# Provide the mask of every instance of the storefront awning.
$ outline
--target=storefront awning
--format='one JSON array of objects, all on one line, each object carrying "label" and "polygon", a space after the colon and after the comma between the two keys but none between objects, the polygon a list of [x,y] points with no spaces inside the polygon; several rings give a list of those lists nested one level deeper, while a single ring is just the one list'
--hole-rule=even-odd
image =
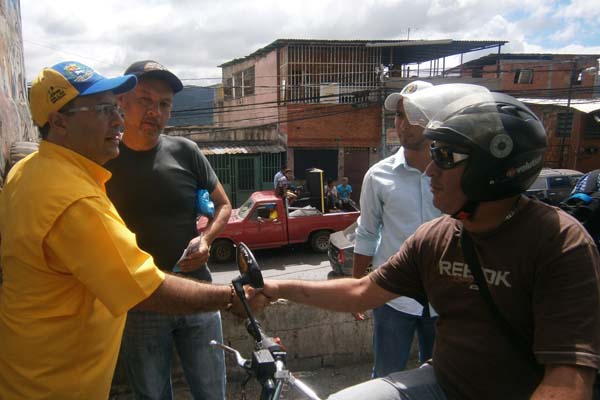
[{"label": "storefront awning", "polygon": [[246,154],[269,153],[278,153],[285,152],[286,148],[281,145],[249,145],[247,146],[199,146],[204,155],[212,155],[235,154]]}]

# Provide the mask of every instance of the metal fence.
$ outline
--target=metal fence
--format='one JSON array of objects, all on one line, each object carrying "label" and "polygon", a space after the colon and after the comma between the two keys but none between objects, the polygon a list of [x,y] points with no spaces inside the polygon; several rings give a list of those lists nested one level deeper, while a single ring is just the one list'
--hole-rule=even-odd
[{"label": "metal fence", "polygon": [[273,177],[279,170],[285,157],[285,153],[260,153],[258,154],[229,154],[207,155],[207,158],[213,168],[225,190],[233,206],[237,207],[245,201],[252,192],[262,190],[273,190]]}]

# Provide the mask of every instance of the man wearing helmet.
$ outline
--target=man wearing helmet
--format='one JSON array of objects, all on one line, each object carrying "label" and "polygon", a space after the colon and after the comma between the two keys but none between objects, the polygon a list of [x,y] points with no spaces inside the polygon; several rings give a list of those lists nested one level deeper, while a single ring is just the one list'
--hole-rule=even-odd
[{"label": "man wearing helmet", "polygon": [[[433,364],[415,370],[396,373],[333,394],[330,399],[591,399],[596,370],[600,365],[600,264],[598,252],[591,238],[573,218],[558,209],[522,196],[542,168],[546,139],[542,124],[526,106],[508,95],[479,91],[442,106],[434,116],[426,116],[429,121],[424,135],[433,141],[431,150],[432,160],[425,172],[430,176],[434,205],[447,215],[423,224],[386,263],[364,278],[322,282],[266,281],[262,293],[269,299],[283,297],[297,302],[338,311],[360,311],[378,306],[399,295],[411,297],[423,303],[429,301],[439,314]],[[409,120],[415,121],[427,100],[414,96],[405,106]],[[482,273],[480,287],[475,279],[478,264]],[[453,91],[453,84],[436,86]],[[258,295],[255,302],[265,301]]]}]

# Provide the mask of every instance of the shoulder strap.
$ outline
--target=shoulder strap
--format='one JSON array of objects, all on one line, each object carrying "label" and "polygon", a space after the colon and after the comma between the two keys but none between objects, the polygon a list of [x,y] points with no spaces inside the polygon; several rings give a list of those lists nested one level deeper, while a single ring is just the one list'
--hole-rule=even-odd
[{"label": "shoulder strap", "polygon": [[461,234],[461,244],[465,261],[468,265],[470,269],[481,294],[491,313],[495,318],[498,327],[501,331],[519,351],[519,354],[527,361],[535,365],[539,365],[535,358],[531,349],[531,344],[517,332],[498,309],[492,297],[487,284],[470,236],[463,227]]}]

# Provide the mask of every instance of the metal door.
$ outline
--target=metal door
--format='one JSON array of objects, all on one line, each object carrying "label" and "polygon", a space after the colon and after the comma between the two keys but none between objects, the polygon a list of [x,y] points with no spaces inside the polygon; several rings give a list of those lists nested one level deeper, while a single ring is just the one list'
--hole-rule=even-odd
[{"label": "metal door", "polygon": [[241,205],[261,184],[261,174],[258,173],[259,167],[259,158],[255,156],[244,156],[235,158],[235,169],[234,173],[235,177],[234,181],[235,185],[234,194],[235,192],[235,207]]},{"label": "metal door", "polygon": [[353,191],[351,197],[355,202],[359,202],[363,178],[369,167],[369,152],[368,148],[346,148],[344,154],[344,167],[345,175],[348,179]]}]

